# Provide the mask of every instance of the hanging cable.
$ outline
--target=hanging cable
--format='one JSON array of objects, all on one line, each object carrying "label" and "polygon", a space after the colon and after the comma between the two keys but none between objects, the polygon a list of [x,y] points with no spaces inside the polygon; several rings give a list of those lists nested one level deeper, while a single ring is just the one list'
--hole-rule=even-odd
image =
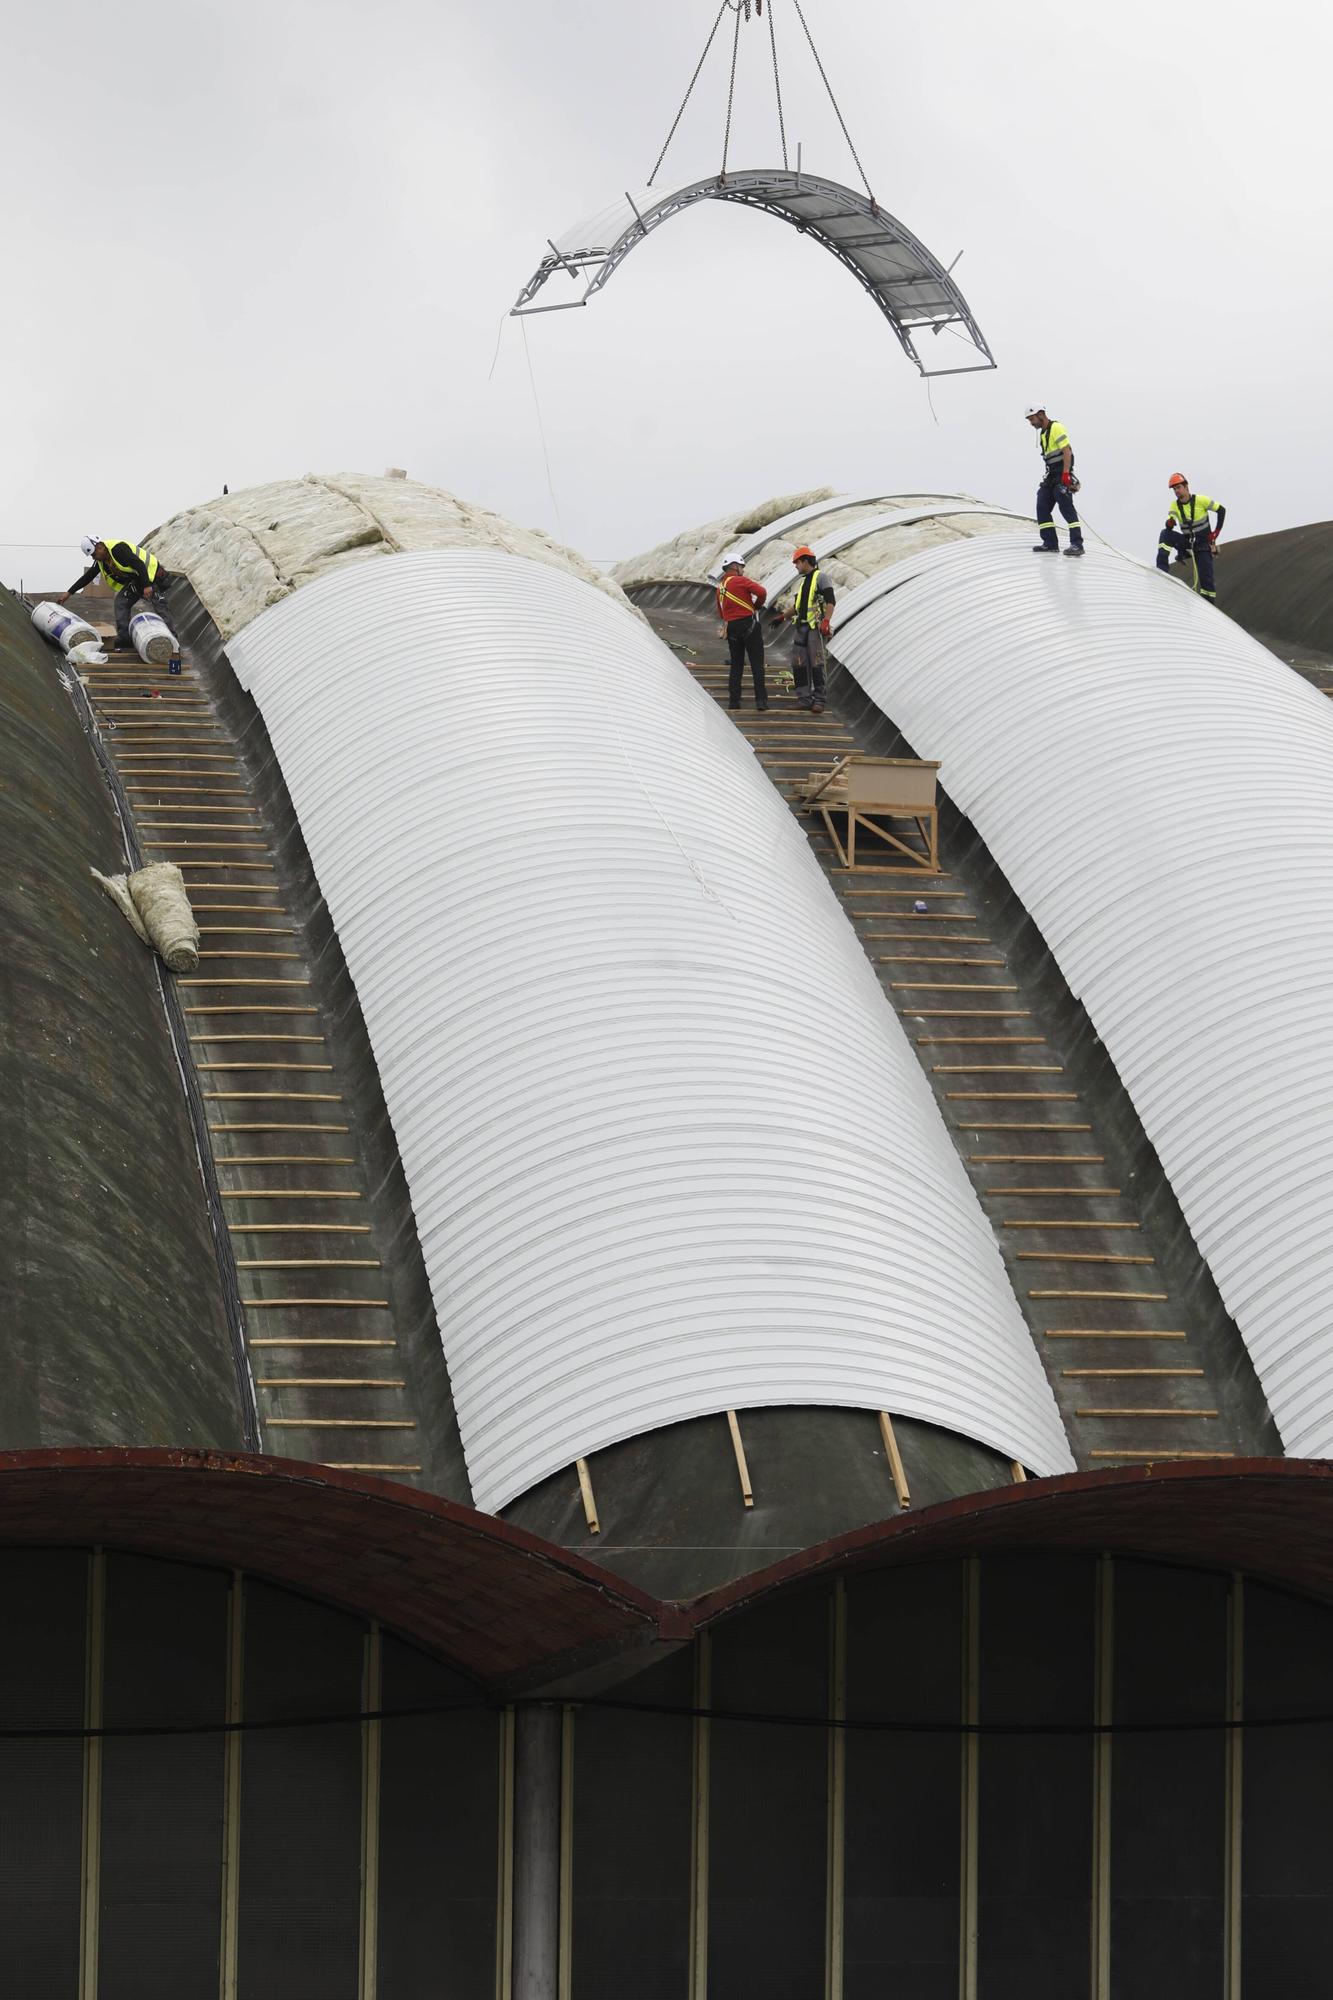
[{"label": "hanging cable", "polygon": [[721,171],[722,179],[726,176],[732,118],[740,32],[742,16],[741,8],[738,3],[735,7],[735,25],[724,137]]},{"label": "hanging cable", "polygon": [[854,145],[808,25],[800,0],[793,1],[808,43],[852,156],[872,204],[875,198],[860,158]]},{"label": "hanging cable", "polygon": [[730,0],[722,0],[694,73],[647,182],[648,187],[652,185],[661,166],[690,99]]},{"label": "hanging cable", "polygon": [[769,13],[768,17],[769,21],[773,71],[783,166],[787,170],[789,163],[781,88],[779,64],[776,46],[774,15],[775,0],[770,0]]},{"label": "hanging cable", "polygon": [[553,482],[550,459],[536,382],[531,360],[525,321],[521,316],[520,324],[538,431],[544,462],[548,488],[552,501],[557,530],[562,543],[565,539],[561,514]]}]

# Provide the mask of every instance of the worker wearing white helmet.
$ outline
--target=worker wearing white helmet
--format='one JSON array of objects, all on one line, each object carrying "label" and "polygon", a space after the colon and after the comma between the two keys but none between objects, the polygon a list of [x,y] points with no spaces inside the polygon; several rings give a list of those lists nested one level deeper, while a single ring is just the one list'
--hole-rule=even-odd
[{"label": "worker wearing white helmet", "polygon": [[1056,507],[1070,527],[1070,540],[1065,555],[1082,557],[1084,550],[1082,531],[1073,497],[1080,486],[1074,472],[1074,455],[1065,426],[1049,418],[1043,406],[1029,406],[1025,412],[1026,419],[1039,434],[1038,441],[1044,463],[1044,476],[1037,495],[1036,512],[1040,539],[1033,552],[1059,553],[1054,517]]},{"label": "worker wearing white helmet", "polygon": [[165,591],[170,579],[156,557],[147,550],[127,541],[84,536],[80,544],[83,555],[90,558],[89,566],[59,600],[62,604],[101,574],[113,593],[117,644],[126,649],[130,648],[129,623],[131,615],[141,600],[151,601]]}]

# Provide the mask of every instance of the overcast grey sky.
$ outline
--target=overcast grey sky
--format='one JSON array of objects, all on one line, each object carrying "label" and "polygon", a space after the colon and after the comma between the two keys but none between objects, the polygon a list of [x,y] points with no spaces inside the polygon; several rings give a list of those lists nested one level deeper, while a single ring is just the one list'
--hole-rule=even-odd
[{"label": "overcast grey sky", "polygon": [[[1030,509],[1037,456],[1022,408],[1039,400],[1068,424],[1079,456],[1085,519],[1150,556],[1174,469],[1228,503],[1237,534],[1327,517],[1330,333],[1328,84],[1333,12],[1308,0],[1212,0],[1205,10],[1134,0],[1094,7],[1063,0],[804,0],[878,198],[957,272],[1000,367],[925,388],[867,297],[826,255],[772,219],[711,203],[669,223],[639,248],[591,308],[526,321],[560,519],[547,488],[519,322],[500,320],[546,242],[647,175],[717,7],[708,0],[185,0],[137,9],[129,53],[94,0],[46,0],[6,19],[8,308],[0,322],[9,405],[0,553],[7,581],[69,582],[81,532],[135,533],[218,490],[306,472],[398,466],[610,559],[766,494],[812,485],[959,490]],[[788,0],[776,0],[789,132],[813,170],[855,179]],[[733,164],[771,164],[778,157],[765,24],[743,28]],[[688,179],[718,166],[727,65],[718,45],[663,172]],[[11,545],[69,543],[69,555]]]}]

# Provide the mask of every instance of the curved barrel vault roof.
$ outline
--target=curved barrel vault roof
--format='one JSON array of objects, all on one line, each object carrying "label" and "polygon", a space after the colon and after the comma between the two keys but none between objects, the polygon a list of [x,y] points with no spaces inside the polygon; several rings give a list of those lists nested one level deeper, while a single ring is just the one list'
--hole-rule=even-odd
[{"label": "curved barrel vault roof", "polygon": [[1057,1412],[988,1228],[907,1041],[801,831],[742,739],[632,610],[568,571],[499,550],[458,547],[337,568],[260,614],[231,642],[231,663],[260,706],[360,1000],[409,1183],[478,1504],[491,1510],[598,1447],[694,1416],[776,1403],[881,1408],[956,1431],[1047,1473],[1072,1464]]},{"label": "curved barrel vault roof", "polygon": [[1333,1241],[1325,1215],[1333,1148],[1333,718],[1327,699],[1226,618],[1166,575],[1096,549],[1078,565],[1033,560],[1025,537],[995,537],[902,555],[837,606],[834,642],[839,659],[920,754],[942,760],[941,785],[975,827],[1034,921],[1112,1059],[1251,1356],[1287,1450],[1312,1457],[1333,1455]]},{"label": "curved barrel vault roof", "polygon": [[[555,240],[511,310],[519,315],[587,304],[606,284],[633,249],[664,222],[708,199],[736,203],[766,212],[816,241],[853,274],[890,324],[903,350],[923,375],[943,375],[994,368],[995,362],[961,291],[943,265],[906,227],[869,197],[842,184],[803,172],[776,168],[727,173],[664,190],[649,188],[627,193]],[[963,361],[951,346],[944,367],[927,367],[916,347],[916,335],[948,333],[972,358]],[[583,287],[582,297],[535,306],[532,302],[558,272]]]}]

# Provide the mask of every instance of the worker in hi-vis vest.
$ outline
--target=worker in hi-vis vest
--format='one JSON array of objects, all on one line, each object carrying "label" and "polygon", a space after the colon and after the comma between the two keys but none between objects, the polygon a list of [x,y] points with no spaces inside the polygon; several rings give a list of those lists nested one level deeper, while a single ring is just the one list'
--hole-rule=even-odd
[{"label": "worker in hi-vis vest", "polygon": [[[1214,550],[1226,516],[1226,506],[1205,495],[1193,494],[1184,475],[1175,472],[1168,481],[1173,498],[1158,544],[1157,568],[1168,570],[1172,551],[1176,553],[1181,563],[1192,562],[1193,586],[1208,601],[1215,601]],[[1211,514],[1216,514],[1216,529],[1210,527]]]},{"label": "worker in hi-vis vest", "polygon": [[1044,463],[1044,475],[1037,494],[1036,511],[1040,540],[1033,552],[1058,553],[1058,543],[1054,514],[1056,506],[1069,526],[1070,542],[1065,555],[1082,557],[1084,550],[1082,531],[1073,497],[1080,485],[1074,472],[1074,455],[1065,426],[1049,418],[1044,408],[1034,405],[1025,411],[1026,419],[1038,433],[1038,442]]},{"label": "worker in hi-vis vest", "polygon": [[741,707],[744,662],[748,656],[753,681],[756,710],[767,711],[764,641],[758,614],[768,598],[765,587],[746,576],[740,558],[730,557],[721,564],[721,575],[716,587],[717,605],[729,651],[729,709]]},{"label": "worker in hi-vis vest", "polygon": [[91,560],[86,570],[59,600],[62,604],[101,574],[113,593],[117,644],[125,649],[130,647],[129,620],[141,600],[151,601],[165,590],[171,580],[156,557],[147,550],[127,541],[85,537],[81,541],[81,552]]},{"label": "worker in hi-vis vest", "polygon": [[825,705],[825,641],[830,633],[829,612],[836,601],[833,586],[822,580],[816,556],[809,547],[804,545],[794,551],[792,560],[800,579],[790,615],[794,626],[793,661],[794,692],[798,706],[817,714],[822,713]]}]

